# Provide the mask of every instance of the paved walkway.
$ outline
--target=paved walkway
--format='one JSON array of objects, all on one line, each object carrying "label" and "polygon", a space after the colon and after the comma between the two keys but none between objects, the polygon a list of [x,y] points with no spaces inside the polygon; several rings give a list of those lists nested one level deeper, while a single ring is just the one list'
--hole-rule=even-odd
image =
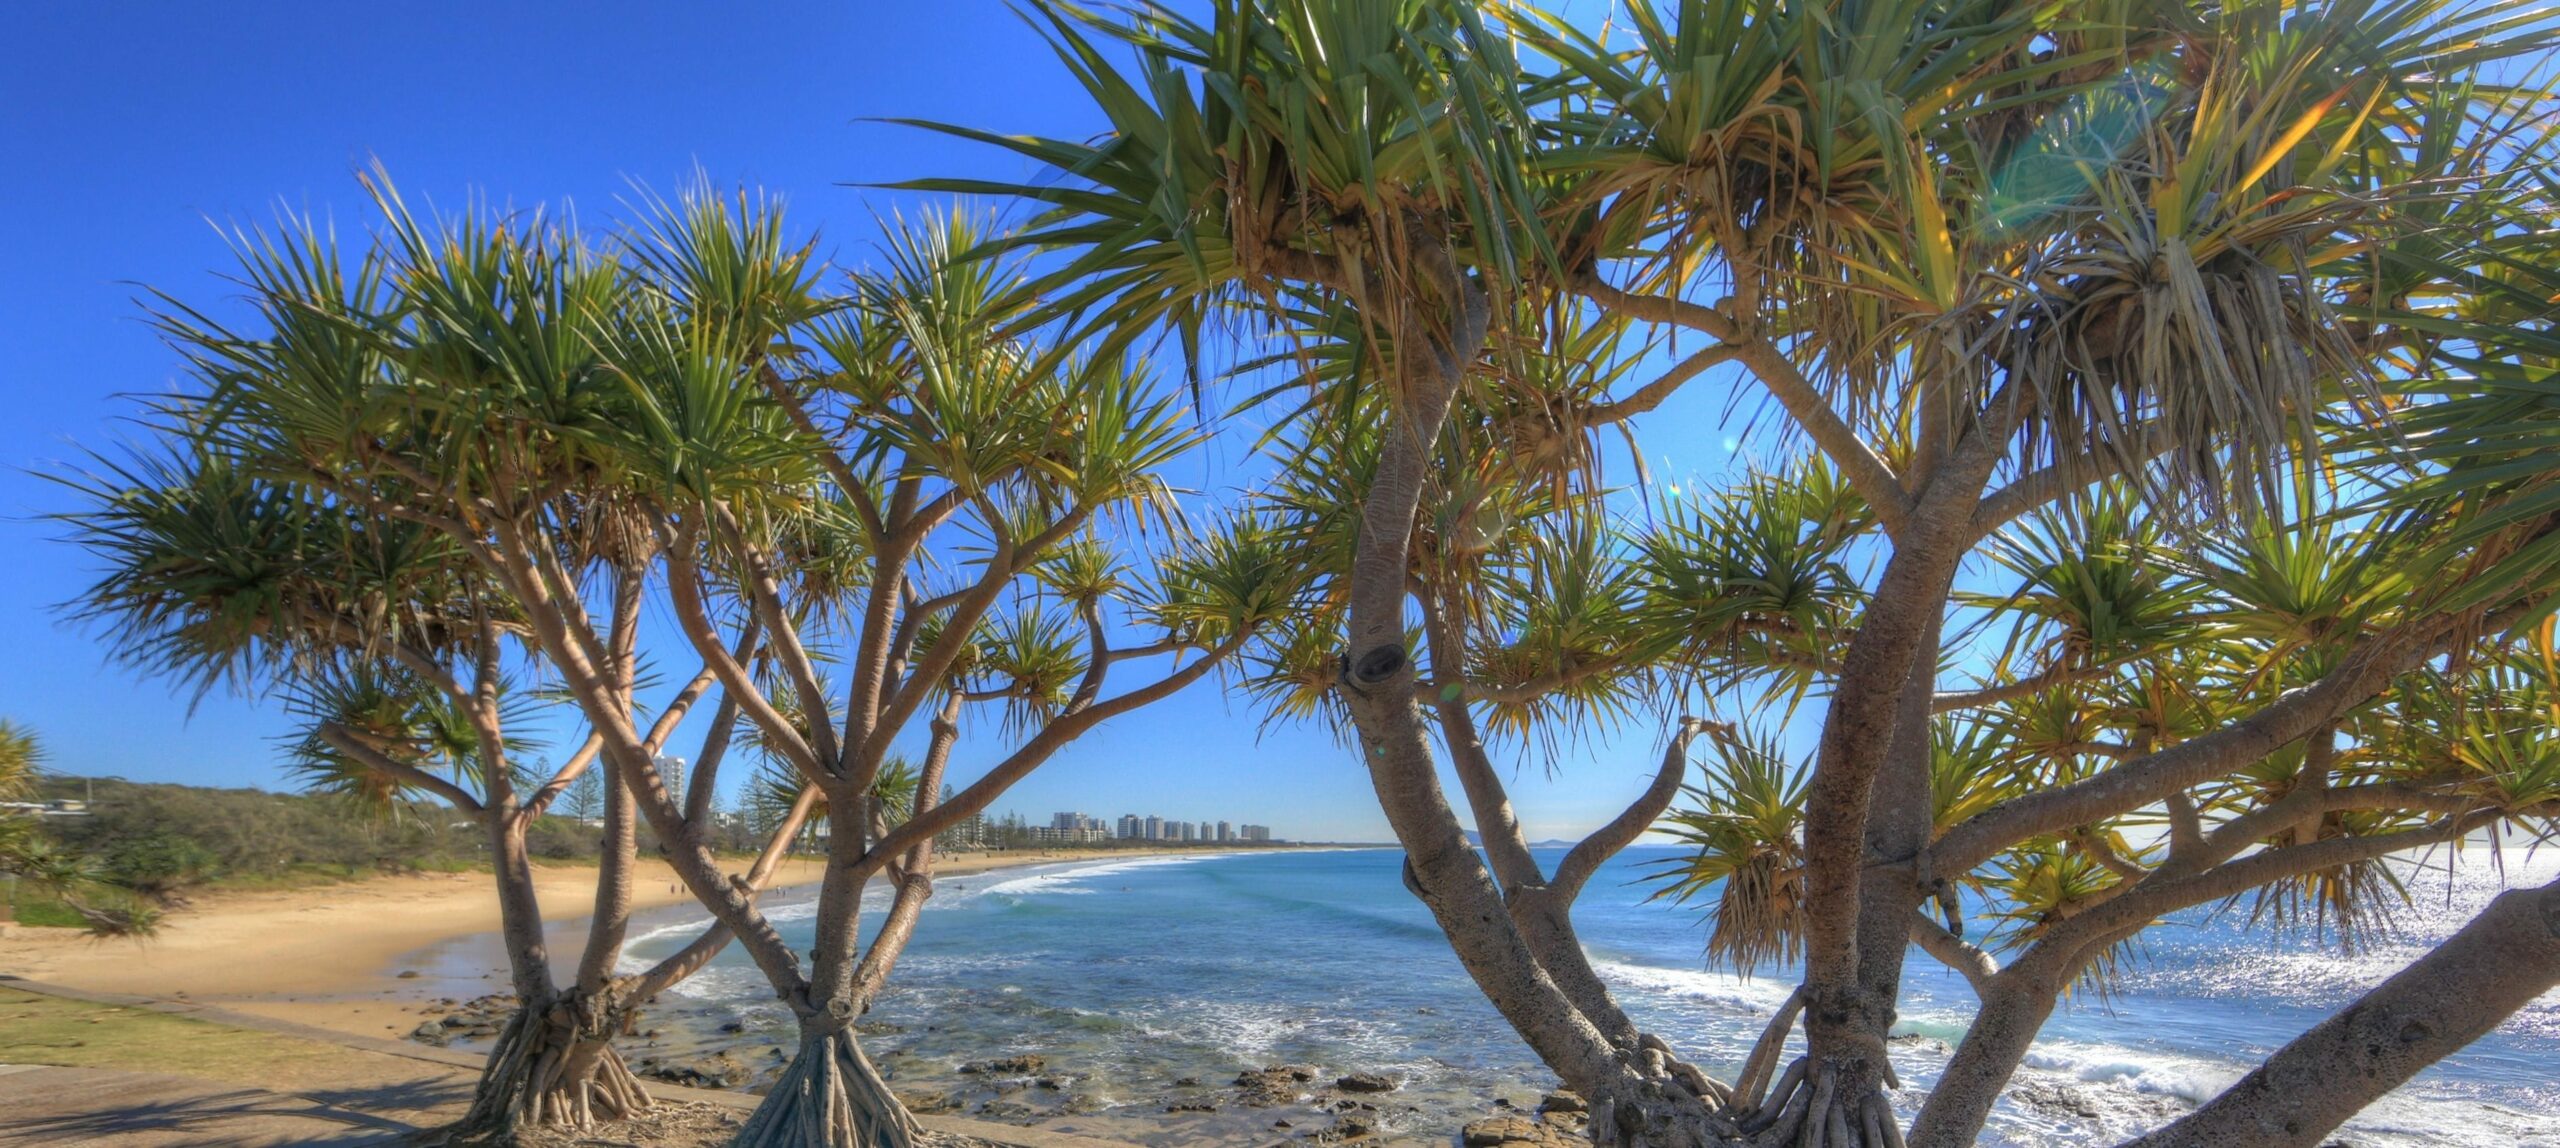
[{"label": "paved walkway", "polygon": [[[184,1015],[213,1023],[346,1046],[418,1061],[449,1070],[436,1078],[382,1087],[284,1093],[171,1074],[29,1065],[0,1065],[0,1145],[57,1148],[78,1145],[112,1145],[118,1148],[277,1148],[295,1146],[389,1145],[411,1132],[456,1118],[466,1106],[481,1057],[410,1042],[372,1039],[185,1002],[85,992],[0,974],[0,985],[53,996]],[[1016,1148],[1132,1148],[1113,1142],[946,1116],[926,1115],[918,1118],[927,1129],[969,1136]],[[751,1110],[758,1098],[745,1094],[643,1082],[653,1096]]]}]

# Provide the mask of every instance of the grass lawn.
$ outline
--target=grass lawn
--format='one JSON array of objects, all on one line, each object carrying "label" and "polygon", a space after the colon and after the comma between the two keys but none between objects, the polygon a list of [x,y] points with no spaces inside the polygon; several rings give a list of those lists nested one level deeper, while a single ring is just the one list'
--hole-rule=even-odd
[{"label": "grass lawn", "polygon": [[372,1085],[393,1081],[461,1075],[459,1070],[368,1051],[137,1008],[71,1000],[0,986],[0,1063],[56,1065],[173,1073],[274,1089],[316,1086]]}]

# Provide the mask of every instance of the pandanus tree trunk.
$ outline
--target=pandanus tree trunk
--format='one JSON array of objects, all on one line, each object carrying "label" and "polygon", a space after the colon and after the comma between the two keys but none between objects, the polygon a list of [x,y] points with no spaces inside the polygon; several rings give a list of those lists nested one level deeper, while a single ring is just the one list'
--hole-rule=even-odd
[{"label": "pandanus tree trunk", "polygon": [[[1340,690],[1381,807],[1406,852],[1407,884],[1430,909],[1470,977],[1546,1064],[1592,1102],[1591,1135],[1600,1145],[1694,1148],[1730,1141],[1737,1131],[1719,1108],[1723,1091],[1694,1070],[1681,1071],[1657,1040],[1648,1049],[1579,956],[1561,958],[1570,938],[1569,895],[1546,903],[1525,883],[1516,907],[1465,835],[1438,781],[1435,756],[1418,701],[1421,683],[1407,641],[1410,541],[1428,477],[1429,457],[1464,374],[1486,343],[1492,305],[1481,285],[1443,264],[1448,330],[1428,333],[1415,324],[1397,334],[1403,390],[1364,504],[1349,588],[1348,651]],[[1540,954],[1560,957],[1552,970]]]},{"label": "pandanus tree trunk", "polygon": [[[1902,1142],[1885,1090],[1899,1085],[1888,1055],[1913,915],[1934,893],[1934,880],[1918,866],[1931,832],[1930,720],[1944,617],[1937,612],[1953,568],[1925,553],[1902,560],[1907,584],[1890,570],[1882,584],[1929,608],[1910,612],[1904,633],[1883,633],[1873,644],[1853,643],[1850,659],[1869,658],[1872,679],[1883,681],[1897,655],[1905,659],[1894,706],[1875,707],[1856,719],[1843,742],[1880,757],[1866,796],[1838,799],[1808,816],[1808,868],[1827,877],[1807,897],[1841,896],[1837,887],[1846,885],[1857,909],[1832,918],[1849,929],[1855,943],[1809,941],[1813,956],[1798,998],[1808,1047],[1766,1099],[1753,1097],[1744,1126],[1779,1131],[1800,1127],[1826,1144],[1880,1148]],[[1789,1031],[1790,1008],[1763,1038],[1758,1055],[1773,1057]]]},{"label": "pandanus tree trunk", "polygon": [[[1896,1146],[1902,1138],[1884,1089],[1897,1084],[1887,1053],[1913,915],[1939,888],[1925,861],[1930,832],[1929,724],[1947,592],[1974,530],[1974,505],[1995,453],[1977,431],[1898,518],[1895,552],[1844,661],[1808,809],[1809,884],[1815,901],[1806,984],[1764,1034],[1737,1089],[1709,1079],[1629,1022],[1582,956],[1569,919],[1572,890],[1549,887],[1513,837],[1509,809],[1483,771],[1463,707],[1442,694],[1435,705],[1492,859],[1469,847],[1438,785],[1430,744],[1416,708],[1418,682],[1403,645],[1406,548],[1449,386],[1411,385],[1366,502],[1352,585],[1351,641],[1343,692],[1380,800],[1408,853],[1409,883],[1431,908],[1471,976],[1552,1069],[1593,1100],[1592,1137],[1598,1144],[1642,1148],[1734,1143]],[[1775,1058],[1801,1018],[1809,1053],[1781,1070]],[[1447,627],[1425,602],[1426,630]]]},{"label": "pandanus tree trunk", "polygon": [[[867,880],[830,880],[822,891],[817,914],[818,947],[813,953],[813,973],[808,985],[789,1000],[801,1029],[797,1052],[736,1137],[742,1148],[913,1148],[922,1135],[918,1124],[864,1053],[852,1026],[869,1004],[857,990],[859,910]],[[830,866],[849,870],[867,849],[858,802],[831,800]]]},{"label": "pandanus tree trunk", "polygon": [[620,784],[606,785],[606,817],[593,914],[575,983],[564,992],[553,982],[524,841],[525,816],[509,802],[494,811],[490,819],[499,875],[504,929],[518,1005],[502,1027],[478,1081],[471,1108],[449,1134],[452,1140],[506,1143],[523,1129],[541,1127],[591,1128],[599,1122],[628,1119],[649,1109],[649,1097],[611,1042],[629,1026],[630,1013],[640,998],[613,975],[627,930],[636,844],[632,797]]},{"label": "pandanus tree trunk", "polygon": [[457,1128],[460,1138],[505,1142],[524,1129],[538,1127],[590,1128],[602,1121],[620,1121],[645,1113],[651,1105],[645,1090],[612,1045],[613,1037],[625,1029],[628,1015],[620,995],[611,991],[595,994],[575,989],[517,1009],[503,1027],[480,1077],[471,1111]]},{"label": "pandanus tree trunk", "polygon": [[[932,839],[924,836],[887,871],[895,891],[881,929],[856,962],[850,953],[819,952],[811,996],[823,990],[822,1004],[803,999],[793,1001],[802,1034],[797,1053],[738,1136],[742,1148],[911,1148],[922,1136],[917,1122],[863,1051],[852,1023],[868,1010],[912,936],[920,912],[931,895]],[[935,808],[958,730],[960,695],[952,693],[932,719],[926,759],[919,773],[911,817],[921,818]],[[837,830],[830,835],[830,864],[848,867],[864,853],[866,836],[885,837],[885,819],[875,802],[863,818],[850,806],[837,806]],[[846,893],[821,900],[820,937],[855,938],[864,881],[838,881]]]}]

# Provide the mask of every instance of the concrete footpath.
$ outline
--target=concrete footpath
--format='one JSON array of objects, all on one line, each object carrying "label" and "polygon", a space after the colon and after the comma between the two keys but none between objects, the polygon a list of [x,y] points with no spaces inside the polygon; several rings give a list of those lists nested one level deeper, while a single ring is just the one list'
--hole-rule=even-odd
[{"label": "concrete footpath", "polygon": [[[0,1146],[114,1145],[120,1148],[211,1146],[238,1148],[395,1144],[414,1132],[457,1118],[466,1106],[482,1059],[473,1054],[400,1041],[367,1038],[180,1001],[80,991],[0,974],[0,986],[54,997],[185,1016],[206,1022],[402,1058],[426,1069],[415,1079],[374,1087],[276,1091],[180,1075],[112,1069],[0,1064]],[[977,1138],[1013,1148],[1131,1148],[1119,1143],[940,1115],[923,1115],[917,1119],[929,1130]],[[653,1097],[749,1110],[758,1098],[747,1094],[644,1082]],[[608,1133],[595,1142],[612,1144]]]}]

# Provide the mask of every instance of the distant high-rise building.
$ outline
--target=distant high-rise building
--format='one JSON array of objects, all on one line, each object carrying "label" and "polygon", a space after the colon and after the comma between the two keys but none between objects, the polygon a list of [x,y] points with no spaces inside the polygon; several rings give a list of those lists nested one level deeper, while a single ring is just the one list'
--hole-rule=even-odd
[{"label": "distant high-rise building", "polygon": [[1231,823],[1222,820],[1216,823],[1216,841],[1220,843],[1230,843],[1235,839]]},{"label": "distant high-rise building", "polygon": [[1247,824],[1240,827],[1239,832],[1242,840],[1248,842],[1267,842],[1272,841],[1270,827]]},{"label": "distant high-rise building", "polygon": [[979,848],[985,844],[987,836],[987,823],[983,814],[979,813],[963,818],[948,831],[953,835],[954,842],[963,848]]},{"label": "distant high-rise building", "polygon": [[1144,825],[1143,820],[1133,814],[1124,814],[1118,819],[1117,837],[1126,840],[1141,839]]},{"label": "distant high-rise building", "polygon": [[662,754],[654,757],[653,763],[662,783],[671,799],[678,802],[684,802],[688,778],[689,764],[685,758]]},{"label": "distant high-rise building", "polygon": [[1149,815],[1144,820],[1142,824],[1142,839],[1150,841],[1164,840],[1164,821],[1159,816]]}]

